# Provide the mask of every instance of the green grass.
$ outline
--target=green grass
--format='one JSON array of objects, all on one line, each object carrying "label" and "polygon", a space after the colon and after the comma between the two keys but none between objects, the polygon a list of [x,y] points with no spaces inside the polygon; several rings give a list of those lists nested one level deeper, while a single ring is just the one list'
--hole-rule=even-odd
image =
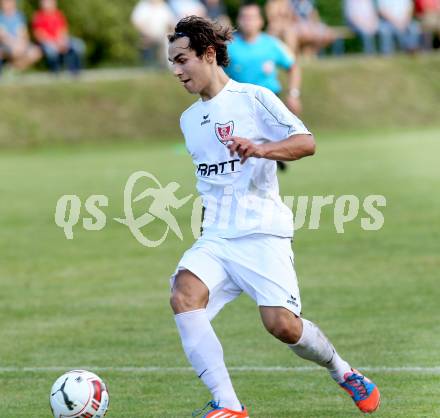
[{"label": "green grass", "polygon": [[[47,402],[50,386],[65,367],[187,367],[168,303],[168,278],[184,250],[193,243],[189,227],[190,206],[176,212],[186,238],[182,242],[172,235],[158,248],[141,247],[125,227],[110,220],[123,215],[122,191],[128,176],[138,169],[154,173],[164,185],[176,179],[182,186],[179,197],[194,191],[193,167],[189,158],[173,145],[137,146],[74,147],[21,152],[5,151],[0,158],[0,367],[61,367],[54,371],[0,371],[0,418],[49,418]],[[346,226],[346,234],[336,234],[331,207],[324,208],[320,230],[299,229],[294,245],[305,317],[318,323],[352,365],[373,367],[440,366],[439,285],[439,177],[440,130],[421,129],[372,134],[318,136],[318,155],[291,165],[288,173],[280,177],[283,195],[333,195],[353,194],[361,198],[374,193],[387,197],[384,228],[370,233],[360,229],[360,217]],[[352,417],[360,415],[347,397],[322,371],[265,372],[233,371],[232,376],[240,398],[248,405],[252,418],[327,417]],[[103,370],[99,372],[111,388],[110,418],[142,418],[189,417],[191,411],[209,399],[209,394],[191,372],[128,372]],[[224,348],[228,366],[309,366],[263,330],[255,305],[244,295],[221,312],[214,324]],[[439,416],[438,373],[376,372],[369,373],[382,389],[383,402],[379,417],[430,417]],[[74,240],[68,241],[54,222],[54,209],[59,196],[76,193],[83,201],[91,194],[106,194],[109,198],[107,227],[101,231],[86,231],[79,225],[74,228]],[[149,232],[158,235],[162,226],[154,221]]]}]

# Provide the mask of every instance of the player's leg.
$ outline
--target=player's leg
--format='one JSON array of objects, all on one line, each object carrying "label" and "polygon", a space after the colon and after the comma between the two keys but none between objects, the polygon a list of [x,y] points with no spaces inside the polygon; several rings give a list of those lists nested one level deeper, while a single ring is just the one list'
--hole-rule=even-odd
[{"label": "player's leg", "polygon": [[287,344],[289,348],[299,356],[326,368],[330,374],[342,387],[351,391],[351,395],[360,409],[364,411],[370,412],[377,408],[379,401],[379,393],[375,385],[370,382],[363,376],[351,369],[350,365],[340,357],[331,343],[319,328],[311,322],[300,317],[301,311],[301,302],[294,265],[293,255],[289,239],[271,236],[261,237],[255,238],[250,237],[235,240],[237,244],[235,251],[238,255],[233,261],[233,276],[239,287],[253,298],[260,308],[261,316],[266,329],[277,338]]},{"label": "player's leg", "polygon": [[281,341],[285,343],[299,356],[307,360],[312,361],[321,366],[327,368],[334,380],[340,383],[344,381],[344,375],[352,370],[350,365],[340,357],[330,342],[320,329],[313,323],[297,316],[292,312],[284,307],[260,306],[260,312],[263,323],[268,332]]},{"label": "player's leg", "polygon": [[180,264],[180,269],[173,279],[171,301],[171,305],[175,315],[175,319],[185,353],[198,376],[205,384],[212,394],[215,405],[235,411],[241,411],[241,405],[236,395],[224,362],[222,347],[210,322],[213,316],[228,302],[235,298],[241,291],[234,288],[228,288],[228,278],[221,265],[207,253],[189,250],[184,256]]},{"label": "player's leg", "polygon": [[280,171],[286,171],[287,169],[287,164],[283,161],[275,161],[277,162],[277,166]]},{"label": "player's leg", "polygon": [[296,354],[302,358],[313,362],[327,369],[332,377],[342,388],[348,392],[358,407],[363,412],[374,412],[378,407],[380,403],[380,395],[376,385],[356,370],[351,368],[349,364],[339,356],[334,347],[320,329],[313,323],[296,315],[285,308],[281,307],[274,307],[260,306],[260,312],[264,326],[268,331],[278,339],[287,344]]}]

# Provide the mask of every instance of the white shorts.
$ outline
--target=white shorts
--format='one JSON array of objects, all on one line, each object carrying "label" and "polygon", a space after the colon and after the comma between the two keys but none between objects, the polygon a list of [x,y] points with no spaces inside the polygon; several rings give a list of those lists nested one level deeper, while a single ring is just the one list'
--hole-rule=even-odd
[{"label": "white shorts", "polygon": [[188,270],[197,276],[209,289],[209,301],[207,307],[207,312],[210,319],[214,318],[224,305],[237,297],[244,291],[260,306],[273,306],[284,307],[300,317],[301,309],[301,303],[290,238],[285,238],[261,234],[256,234],[232,239],[201,236],[190,249],[184,253],[171,280],[172,287],[176,274],[181,270]]}]

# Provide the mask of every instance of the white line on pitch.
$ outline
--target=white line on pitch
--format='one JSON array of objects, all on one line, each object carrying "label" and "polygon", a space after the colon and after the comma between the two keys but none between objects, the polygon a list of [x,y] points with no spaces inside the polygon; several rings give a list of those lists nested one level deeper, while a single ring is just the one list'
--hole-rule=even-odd
[{"label": "white line on pitch", "polygon": [[[77,369],[82,369],[100,372],[142,373],[174,373],[191,372],[194,370],[189,367],[124,367],[98,367],[92,366],[72,367],[54,366],[52,367],[0,367],[0,373],[40,372],[62,372]],[[361,371],[370,372],[395,373],[413,373],[440,374],[440,366],[409,366],[397,367],[375,366],[358,367]],[[239,367],[229,367],[228,370],[232,372],[314,372],[324,369],[318,367],[311,366],[297,367],[276,367],[243,366]]]}]

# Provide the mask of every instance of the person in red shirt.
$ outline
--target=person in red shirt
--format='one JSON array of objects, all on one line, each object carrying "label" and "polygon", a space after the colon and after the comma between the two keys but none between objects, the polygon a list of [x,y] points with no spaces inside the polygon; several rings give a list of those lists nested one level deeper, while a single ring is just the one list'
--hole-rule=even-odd
[{"label": "person in red shirt", "polygon": [[425,38],[425,43],[428,48],[432,47],[433,35],[440,37],[440,0],[415,0],[415,10],[417,18],[420,20]]},{"label": "person in red shirt", "polygon": [[415,6],[416,14],[430,12],[436,12],[436,13],[440,11],[440,0],[415,0]]},{"label": "person in red shirt", "polygon": [[34,36],[40,45],[47,61],[50,70],[57,73],[61,70],[63,62],[67,66],[70,71],[75,74],[80,71],[82,58],[84,54],[85,48],[83,41],[77,38],[71,37],[69,33],[67,21],[63,13],[58,9],[56,0],[40,0],[40,9],[33,15],[32,25]]}]

